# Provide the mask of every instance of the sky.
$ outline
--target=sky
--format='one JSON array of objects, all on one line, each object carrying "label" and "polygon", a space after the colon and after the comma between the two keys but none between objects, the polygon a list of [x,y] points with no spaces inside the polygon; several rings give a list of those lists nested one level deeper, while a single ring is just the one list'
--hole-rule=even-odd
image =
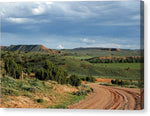
[{"label": "sky", "polygon": [[136,49],[140,49],[140,1],[94,1],[74,2],[76,1],[68,2],[61,2],[55,1],[57,2],[24,2],[2,3],[0,4],[1,22],[1,45],[4,46],[25,44],[29,45],[34,44],[41,44],[48,48],[57,49],[69,49],[81,47],[100,47],[115,48]]}]

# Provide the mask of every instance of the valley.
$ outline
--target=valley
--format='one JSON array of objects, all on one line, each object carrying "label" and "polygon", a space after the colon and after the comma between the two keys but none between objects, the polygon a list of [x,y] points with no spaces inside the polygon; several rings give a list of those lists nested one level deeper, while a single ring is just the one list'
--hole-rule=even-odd
[{"label": "valley", "polygon": [[[82,48],[68,49],[56,50],[47,48],[42,45],[14,45],[9,47],[1,47],[1,76],[2,98],[2,107],[31,108],[62,108],[93,109],[142,109],[142,106],[135,106],[136,103],[140,101],[140,98],[135,99],[134,95],[135,96],[140,96],[140,88],[143,88],[143,73],[144,68],[143,57],[139,56],[141,55],[139,50],[118,49],[98,48]],[[112,101],[108,103],[101,103],[106,99],[110,99],[105,102]],[[113,103],[118,99],[120,100],[116,103]],[[98,58],[102,59],[102,61],[96,59]],[[130,107],[130,105],[134,107]]]}]

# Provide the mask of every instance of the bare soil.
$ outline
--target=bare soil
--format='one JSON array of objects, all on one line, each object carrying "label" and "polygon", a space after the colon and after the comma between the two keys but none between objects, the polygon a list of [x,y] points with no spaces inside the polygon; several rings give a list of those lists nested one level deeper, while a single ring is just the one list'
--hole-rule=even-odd
[{"label": "bare soil", "polygon": [[140,93],[140,89],[127,88],[117,87],[103,86],[96,83],[91,83],[93,84],[87,84],[93,88],[94,92],[88,96],[83,100],[78,103],[75,104],[67,107],[70,109],[107,109],[128,110],[140,110],[142,109]]}]

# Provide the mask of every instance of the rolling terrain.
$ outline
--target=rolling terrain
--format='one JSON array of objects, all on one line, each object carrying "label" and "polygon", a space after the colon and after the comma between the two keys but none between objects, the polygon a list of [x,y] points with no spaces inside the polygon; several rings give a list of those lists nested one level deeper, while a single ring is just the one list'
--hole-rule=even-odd
[{"label": "rolling terrain", "polygon": [[[144,84],[142,71],[144,70],[143,65],[144,65],[143,61],[140,56],[140,50],[133,50],[113,48],[82,48],[68,49],[56,50],[47,48],[42,45],[13,45],[9,46],[1,46],[1,73],[0,77],[2,80],[2,107],[33,108],[56,108],[91,109],[110,109],[125,110],[123,109],[132,110],[139,110],[143,108],[143,106],[140,102],[143,97],[140,92],[140,88],[143,88]],[[145,91],[142,91],[143,96]],[[93,83],[96,81],[98,83]]]},{"label": "rolling terrain", "polygon": [[1,49],[4,50],[16,51],[23,52],[41,52],[54,53],[58,53],[56,51],[45,47],[46,46],[40,45],[12,45],[10,46],[1,46]]}]

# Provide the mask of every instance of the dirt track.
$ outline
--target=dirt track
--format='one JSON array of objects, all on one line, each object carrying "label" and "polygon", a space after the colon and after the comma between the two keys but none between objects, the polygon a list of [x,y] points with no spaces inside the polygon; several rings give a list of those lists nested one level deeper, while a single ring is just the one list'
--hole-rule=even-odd
[{"label": "dirt track", "polygon": [[94,92],[91,95],[87,96],[84,100],[80,101],[80,102],[70,106],[68,106],[68,108],[73,109],[109,109],[126,110],[140,110],[141,108],[141,102],[140,93],[140,89],[132,89],[128,88],[114,87],[98,85],[99,84],[93,83],[95,84],[88,84],[93,88]]}]

